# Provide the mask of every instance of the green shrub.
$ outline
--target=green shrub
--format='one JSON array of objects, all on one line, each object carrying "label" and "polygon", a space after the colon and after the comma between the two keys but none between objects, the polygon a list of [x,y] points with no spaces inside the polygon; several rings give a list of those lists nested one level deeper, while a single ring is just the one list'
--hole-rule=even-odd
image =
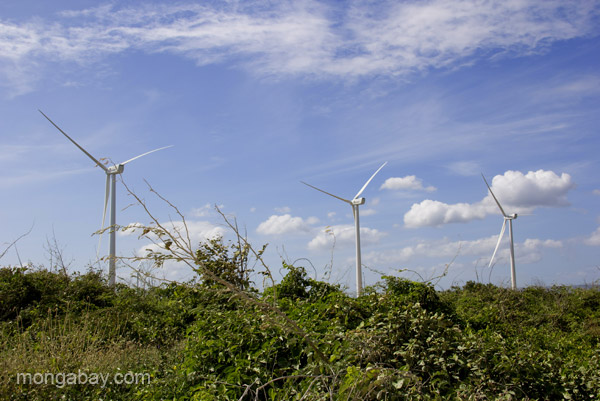
[{"label": "green shrub", "polygon": [[[282,281],[260,293],[245,279],[230,288],[216,281],[201,279],[199,283],[173,284],[142,290],[120,285],[112,290],[97,271],[69,276],[60,273],[16,268],[0,268],[0,371],[4,376],[0,386],[0,398],[16,400],[74,399],[153,400],[414,400],[511,400],[598,399],[600,395],[600,293],[597,288],[529,287],[517,291],[473,282],[445,291],[436,291],[429,285],[389,276],[354,299],[337,286],[310,278],[303,267],[284,265],[287,272]],[[114,386],[105,389],[92,386],[75,386],[59,389],[54,386],[16,386],[10,375],[37,369],[52,372],[62,371],[113,372],[128,370],[150,373],[153,382],[142,387]],[[221,279],[244,272],[229,264],[237,260],[229,246],[216,242],[204,262]]]}]

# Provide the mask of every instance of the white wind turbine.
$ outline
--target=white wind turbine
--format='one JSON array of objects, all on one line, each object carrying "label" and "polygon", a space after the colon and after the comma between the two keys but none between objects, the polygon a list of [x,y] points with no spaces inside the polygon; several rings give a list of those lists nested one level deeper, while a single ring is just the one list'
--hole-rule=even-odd
[{"label": "white wind turbine", "polygon": [[302,181],[301,182],[306,185],[317,190],[351,205],[352,207],[355,224],[356,257],[356,280],[357,296],[360,296],[362,291],[362,271],[361,256],[360,235],[359,212],[359,206],[365,203],[365,198],[361,198],[360,196],[374,177],[388,162],[384,162],[379,168],[369,179],[355,196],[352,200],[345,199],[332,194]]},{"label": "white wind turbine", "polygon": [[511,286],[514,291],[517,287],[516,278],[513,235],[512,222],[518,215],[515,213],[511,215],[507,215],[502,207],[500,203],[492,191],[486,179],[482,174],[484,181],[492,196],[499,208],[502,214],[504,219],[500,234],[494,251],[492,256],[488,267],[491,267],[495,256],[505,231],[507,220],[509,223],[510,249],[511,275]]},{"label": "white wind turbine", "polygon": [[108,167],[95,158],[60,128],[47,116],[41,110],[37,110],[67,138],[101,168],[106,172],[106,186],[101,230],[98,248],[99,250],[102,233],[104,226],[108,203],[109,193],[111,198],[110,207],[110,225],[111,229],[109,232],[109,285],[114,287],[116,279],[116,201],[116,175],[123,173],[125,164],[144,156],[157,151],[171,147],[171,146],[162,147],[142,154],[121,163]]}]

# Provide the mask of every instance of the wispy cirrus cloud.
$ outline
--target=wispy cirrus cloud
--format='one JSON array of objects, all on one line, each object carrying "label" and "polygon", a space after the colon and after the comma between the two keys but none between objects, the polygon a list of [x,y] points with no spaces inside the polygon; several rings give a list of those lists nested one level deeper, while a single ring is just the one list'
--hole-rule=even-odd
[{"label": "wispy cirrus cloud", "polygon": [[450,163],[447,167],[449,171],[455,174],[465,176],[474,176],[479,175],[481,170],[480,164],[474,161],[458,161],[456,162]]},{"label": "wispy cirrus cloud", "polygon": [[56,171],[40,171],[30,170],[20,171],[17,175],[5,174],[0,174],[0,188],[5,189],[12,188],[20,185],[24,185],[59,179],[79,174],[88,173],[93,170],[90,168],[84,168],[82,169],[76,169]]},{"label": "wispy cirrus cloud", "polygon": [[64,11],[47,20],[39,18],[16,22],[0,20],[0,72],[12,87],[24,91],[30,90],[35,80],[35,67],[49,62],[89,64],[111,55],[132,50],[150,53],[170,53],[193,59],[199,66],[227,61],[263,76],[295,75],[349,79],[375,74],[391,76],[404,75],[433,68],[444,68],[464,65],[479,57],[496,57],[500,54],[519,55],[541,51],[553,42],[599,33],[595,23],[600,11],[599,3],[593,0],[570,3],[548,0],[534,0],[523,2],[459,0],[408,1],[404,2],[384,1],[374,7],[371,2],[355,1],[348,6],[307,0],[275,2],[257,1],[213,4],[181,3],[144,4],[135,8],[106,4],[90,9]]}]

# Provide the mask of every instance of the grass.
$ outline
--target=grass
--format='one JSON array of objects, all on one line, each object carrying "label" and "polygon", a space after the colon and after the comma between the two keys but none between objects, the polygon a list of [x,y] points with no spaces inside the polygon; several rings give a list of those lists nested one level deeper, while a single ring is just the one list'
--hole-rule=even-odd
[{"label": "grass", "polygon": [[[366,289],[361,298],[351,298],[338,287],[308,278],[302,268],[288,266],[288,273],[282,281],[261,294],[251,288],[247,294],[283,312],[326,358],[317,357],[314,349],[282,320],[257,304],[251,304],[217,283],[174,284],[142,290],[119,286],[113,292],[97,273],[71,277],[56,273],[0,268],[0,399],[5,400],[315,400],[500,400],[600,399],[600,292],[597,288],[531,287],[515,291],[488,284],[472,283],[445,291],[436,291],[429,285],[386,276],[380,284]],[[129,373],[149,374],[149,384],[81,384],[65,385],[17,383],[17,373],[76,373],[113,375]]]}]

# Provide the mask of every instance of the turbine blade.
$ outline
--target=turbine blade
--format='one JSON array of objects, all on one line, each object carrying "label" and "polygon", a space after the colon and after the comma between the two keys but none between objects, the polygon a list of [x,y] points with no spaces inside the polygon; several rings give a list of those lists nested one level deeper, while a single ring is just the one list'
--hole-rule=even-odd
[{"label": "turbine blade", "polygon": [[119,164],[124,165],[132,161],[137,159],[154,152],[172,147],[175,145],[170,145],[168,146],[162,147],[142,154],[137,156],[122,163]]},{"label": "turbine blade", "polygon": [[505,231],[506,225],[506,219],[504,219],[504,220],[499,237],[494,251],[489,264],[488,267],[488,268],[492,266],[493,261],[502,239]]},{"label": "turbine blade", "polygon": [[504,217],[509,217],[505,212],[502,207],[500,203],[492,191],[484,175],[482,173],[482,176],[487,187],[488,187],[489,191],[499,208]]},{"label": "turbine blade", "polygon": [[383,163],[379,168],[369,179],[364,185],[361,189],[355,196],[353,199],[355,199],[359,197],[366,188],[371,181],[375,176],[387,163],[387,161]]},{"label": "turbine blade", "polygon": [[47,116],[40,110],[38,109],[39,112],[53,125],[65,136],[75,145],[82,151],[99,166],[106,172],[108,172],[108,171],[107,167],[106,167],[89,153],[81,146],[74,140],[68,135],[59,127]]},{"label": "turbine blade", "polygon": [[103,213],[102,222],[97,251],[97,259],[99,259],[99,255],[100,251],[101,243],[103,232],[105,221],[110,190],[110,175],[107,174],[106,184],[105,195]]},{"label": "turbine blade", "polygon": [[347,203],[348,203],[351,205],[352,205],[351,201],[340,197],[332,194],[316,187],[307,183],[303,181],[300,182],[310,187],[328,195]]}]

